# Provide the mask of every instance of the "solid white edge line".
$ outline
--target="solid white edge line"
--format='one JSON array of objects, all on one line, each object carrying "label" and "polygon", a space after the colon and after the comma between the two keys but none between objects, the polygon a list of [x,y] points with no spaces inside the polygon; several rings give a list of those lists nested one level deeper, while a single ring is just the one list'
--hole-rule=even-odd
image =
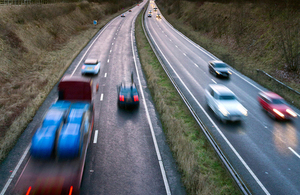
[{"label": "solid white edge line", "polygon": [[287,148],[292,151],[299,159],[300,157],[300,155],[296,152],[290,147]]},{"label": "solid white edge line", "polygon": [[258,184],[266,194],[270,194],[254,173],[243,159],[231,144],[226,137],[214,122],[206,112],[204,109],[194,96],[189,89],[185,84],[177,73],[167,59],[157,44],[153,38],[150,31],[149,30],[149,34],[160,52],[168,64],[176,75],[180,81],[197,104],[205,114],[206,116],[214,126],[219,133],[227,144],[245,167]]},{"label": "solid white edge line", "polygon": [[72,77],[73,75],[82,61],[84,57],[85,57],[87,53],[94,44],[96,41],[104,31],[113,21],[117,19],[116,17],[115,19],[114,19],[107,25],[102,29],[101,28],[101,32],[99,34],[94,40],[88,48],[78,63],[71,75]]},{"label": "solid white edge line", "polygon": [[98,134],[98,130],[95,130],[94,138],[93,143],[97,143]]},{"label": "solid white edge line", "polygon": [[[152,137],[154,144],[155,149],[159,163],[166,191],[167,195],[171,195],[171,193],[167,178],[163,163],[159,149],[154,131],[151,120],[150,116],[146,102],[142,86],[139,75],[139,72],[137,66],[136,58],[134,50],[133,39],[133,35],[134,31],[132,29],[131,32],[131,40],[133,56],[135,67],[137,73],[137,77],[139,84],[140,91],[142,96],[144,107],[145,105],[145,110],[147,118],[151,132]],[[132,23],[132,28],[134,24],[135,18]],[[144,19],[143,17],[142,19]]]},{"label": "solid white edge line", "polygon": [[103,101],[103,92],[100,97],[100,101]]},{"label": "solid white edge line", "polygon": [[8,180],[1,192],[0,195],[4,195],[9,186],[15,175],[22,163],[26,156],[29,151],[31,144],[29,144],[22,156],[19,161],[11,175]]}]

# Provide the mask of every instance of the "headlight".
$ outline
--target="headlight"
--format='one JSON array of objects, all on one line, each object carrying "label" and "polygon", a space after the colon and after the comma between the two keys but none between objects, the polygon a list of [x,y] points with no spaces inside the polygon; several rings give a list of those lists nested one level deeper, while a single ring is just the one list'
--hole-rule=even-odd
[{"label": "headlight", "polygon": [[218,74],[220,74],[220,72],[216,71],[214,71]]},{"label": "headlight", "polygon": [[233,74],[229,71],[228,72],[229,74]]},{"label": "headlight", "polygon": [[225,116],[226,116],[230,113],[222,106],[218,105],[218,108],[221,113]]},{"label": "headlight", "polygon": [[240,112],[245,116],[247,116],[247,109],[242,106],[243,105],[238,105],[238,107],[237,107]]},{"label": "headlight", "polygon": [[296,117],[297,117],[297,115],[294,111],[290,109],[286,109],[286,112],[290,114],[291,116]]},{"label": "headlight", "polygon": [[284,118],[284,114],[277,110],[278,109],[273,109],[273,113],[274,112],[281,117]]}]

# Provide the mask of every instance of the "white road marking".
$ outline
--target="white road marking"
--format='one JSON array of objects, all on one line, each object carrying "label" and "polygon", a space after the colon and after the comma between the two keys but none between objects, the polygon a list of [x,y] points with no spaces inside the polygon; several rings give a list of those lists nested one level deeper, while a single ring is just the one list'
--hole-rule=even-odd
[{"label": "white road marking", "polygon": [[114,45],[114,43],[111,44]]},{"label": "white road marking", "polygon": [[175,45],[176,48],[179,48],[177,47],[179,46]]},{"label": "white road marking", "polygon": [[115,40],[115,37],[114,38]]},{"label": "white road marking", "polygon": [[150,31],[149,30],[149,34],[160,52],[170,67],[176,75],[185,88],[197,104],[216,129],[224,140],[234,153],[239,159],[244,166],[255,180],[257,183],[267,195],[271,194],[268,191],[255,174],[243,159],[226,137],[219,128],[214,122],[201,105],[193,94],[182,80],[180,76],[178,74],[165,56],[156,42],[153,38],[153,37]]},{"label": "white road marking", "polygon": [[107,73],[105,73],[104,77],[107,77]]},{"label": "white road marking", "polygon": [[290,147],[287,148],[292,151],[299,159],[300,157],[300,155],[296,152]]},{"label": "white road marking", "polygon": [[197,67],[200,67],[195,63],[193,64]]},{"label": "white road marking", "polygon": [[[151,120],[150,116],[146,102],[142,86],[139,75],[139,71],[138,71],[136,59],[133,42],[133,30],[131,30],[131,43],[132,47],[133,57],[134,62],[137,75],[137,77],[141,94],[143,103],[144,105],[147,118],[151,133],[155,149],[160,167],[167,195],[171,195],[170,187],[169,186],[168,181],[163,163],[159,149],[154,131]],[[132,26],[134,26],[134,20],[133,19]]]},{"label": "white road marking", "polygon": [[93,143],[97,143],[98,134],[98,130],[95,130],[94,138]]},{"label": "white road marking", "polygon": [[183,54],[184,56],[188,56],[184,53]]},{"label": "white road marking", "polygon": [[107,63],[109,63],[109,59],[108,58]]},{"label": "white road marking", "polygon": [[111,54],[112,50],[112,48],[110,51]]},{"label": "white road marking", "polygon": [[218,83],[212,79],[211,80],[216,84]]},{"label": "white road marking", "polygon": [[29,145],[26,149],[18,163],[15,168],[8,180],[1,192],[0,195],[4,195],[11,182],[16,174],[16,172],[17,172],[19,168],[26,156],[30,148],[31,144],[29,144]]},{"label": "white road marking", "polygon": [[103,92],[100,97],[100,101],[103,101]]},{"label": "white road marking", "polygon": [[173,40],[169,39],[170,42],[173,42],[171,41]]}]

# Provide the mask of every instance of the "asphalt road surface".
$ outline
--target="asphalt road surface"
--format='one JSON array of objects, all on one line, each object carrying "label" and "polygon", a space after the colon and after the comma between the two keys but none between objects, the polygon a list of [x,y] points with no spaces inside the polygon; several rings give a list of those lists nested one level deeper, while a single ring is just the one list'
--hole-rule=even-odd
[{"label": "asphalt road surface", "polygon": [[[215,56],[194,43],[175,29],[162,16],[162,20],[155,17],[161,11],[153,12],[153,7],[157,6],[152,2],[147,9],[147,13],[151,9],[153,14],[152,18],[145,16],[145,27],[149,33],[150,39],[152,39],[156,49],[166,65],[172,76],[183,92],[197,113],[226,155],[229,160],[253,194],[300,194],[300,160],[299,133],[300,125],[299,110],[294,108],[298,115],[297,119],[290,121],[275,121],[266,114],[260,107],[257,100],[258,92],[267,90],[232,68],[233,73],[229,80],[217,78],[208,72],[208,61],[217,59]],[[218,120],[214,113],[207,106],[205,100],[205,89],[208,85],[216,83],[225,85],[236,94],[240,102],[245,106],[248,111],[248,115],[245,121],[238,123],[229,123],[225,124]]]},{"label": "asphalt road surface", "polygon": [[[93,83],[94,87],[99,83],[99,91],[94,90],[93,98],[95,113],[95,119],[94,128],[86,159],[80,194],[98,195],[121,194],[186,194],[180,180],[180,176],[177,171],[175,162],[168,147],[157,115],[141,69],[135,45],[134,33],[134,20],[146,2],[132,8],[132,12],[125,12],[125,17],[118,16],[101,29],[98,33],[74,60],[65,74],[80,76],[82,63],[87,57],[96,58],[102,62],[100,72],[97,76],[93,76]],[[57,98],[57,91],[55,86],[34,118],[20,138],[18,142],[4,162],[0,165],[0,183],[1,195],[10,193],[30,156],[28,151],[31,138],[41,120],[49,107]],[[124,81],[130,81],[132,72],[140,94],[140,105],[137,110],[129,111],[118,109],[117,104],[117,85]]]}]

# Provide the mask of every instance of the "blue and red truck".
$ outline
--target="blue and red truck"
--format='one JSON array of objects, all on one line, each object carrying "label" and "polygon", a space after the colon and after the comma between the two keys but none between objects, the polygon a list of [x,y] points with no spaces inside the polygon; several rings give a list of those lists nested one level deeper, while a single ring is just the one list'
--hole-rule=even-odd
[{"label": "blue and red truck", "polygon": [[94,120],[94,111],[92,99],[92,80],[88,78],[69,76],[64,76],[58,85],[58,100],[50,106],[43,119],[40,125],[37,129],[32,138],[30,150],[30,156],[13,190],[13,194],[24,194],[28,195],[32,194],[36,195],[41,194],[45,195],[49,194],[79,194],[80,186],[83,173],[86,155],[93,128]]}]

